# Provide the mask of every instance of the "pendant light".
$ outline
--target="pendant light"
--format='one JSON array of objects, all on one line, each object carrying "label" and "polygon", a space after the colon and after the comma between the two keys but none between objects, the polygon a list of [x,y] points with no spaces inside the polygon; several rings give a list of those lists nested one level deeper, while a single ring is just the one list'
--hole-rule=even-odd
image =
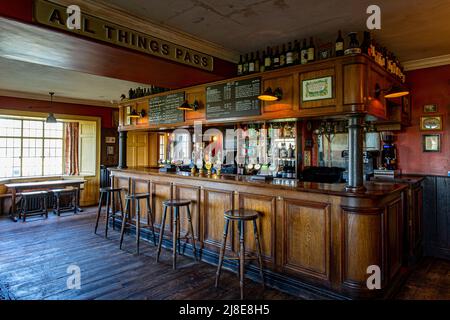
[{"label": "pendant light", "polygon": [[[46,123],[57,123],[57,121],[53,113],[51,111],[48,115],[48,117],[46,119]],[[54,92],[49,92],[51,100],[50,107],[51,109],[52,107],[52,103]]]}]

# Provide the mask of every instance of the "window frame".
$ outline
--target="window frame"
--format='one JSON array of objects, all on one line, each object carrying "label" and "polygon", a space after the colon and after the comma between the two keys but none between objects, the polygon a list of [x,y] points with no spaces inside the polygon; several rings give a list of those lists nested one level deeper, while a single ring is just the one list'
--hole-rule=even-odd
[{"label": "window frame", "polygon": [[[9,117],[4,115],[0,115],[0,119],[10,120],[17,120],[21,122],[20,131],[20,136],[12,135],[14,136],[0,136],[0,138],[8,139],[11,138],[16,139],[20,139],[20,176],[15,176],[1,177],[1,179],[7,179],[34,178],[48,176],[57,176],[64,175],[64,166],[65,160],[64,147],[65,133],[63,128],[62,133],[62,138],[49,137],[45,137],[45,120],[41,118],[25,117]],[[23,175],[24,143],[24,139],[33,139],[42,141],[41,153],[40,158],[42,159],[41,166],[41,175]],[[45,140],[61,140],[62,144],[61,155],[61,174],[45,174]],[[42,123],[42,135],[33,137],[31,136],[24,136],[24,121],[36,121]]]}]

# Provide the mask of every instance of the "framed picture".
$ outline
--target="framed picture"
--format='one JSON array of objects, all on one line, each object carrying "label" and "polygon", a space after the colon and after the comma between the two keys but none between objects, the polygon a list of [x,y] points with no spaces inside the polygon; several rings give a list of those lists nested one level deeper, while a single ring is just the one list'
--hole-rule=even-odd
[{"label": "framed picture", "polygon": [[423,106],[423,112],[426,113],[433,113],[437,112],[437,105],[435,104],[428,104]]},{"label": "framed picture", "polygon": [[115,144],[116,142],[116,138],[114,137],[105,137],[105,143],[110,144]]},{"label": "framed picture", "polygon": [[440,135],[438,134],[431,134],[429,135],[423,135],[423,151],[426,152],[440,152]]},{"label": "framed picture", "polygon": [[442,130],[442,116],[424,116],[420,118],[420,129],[424,131],[431,131]]},{"label": "framed picture", "polygon": [[114,155],[114,146],[107,146],[107,155],[110,156]]},{"label": "framed picture", "polygon": [[312,101],[325,99],[329,99],[333,97],[333,90],[332,86],[333,82],[332,80],[332,76],[327,76],[327,77],[305,80],[302,81],[302,101]]}]

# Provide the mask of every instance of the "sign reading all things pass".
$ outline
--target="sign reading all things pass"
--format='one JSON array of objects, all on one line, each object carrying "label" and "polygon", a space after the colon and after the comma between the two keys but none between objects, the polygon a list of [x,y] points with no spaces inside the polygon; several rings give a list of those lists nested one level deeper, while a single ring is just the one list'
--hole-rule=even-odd
[{"label": "sign reading all things pass", "polygon": [[40,24],[74,33],[83,36],[130,49],[177,62],[208,71],[213,71],[213,57],[185,47],[124,27],[96,17],[83,13],[83,8],[81,8],[81,30],[67,28],[66,22],[68,17],[67,8],[44,0],[34,0],[34,21]]}]

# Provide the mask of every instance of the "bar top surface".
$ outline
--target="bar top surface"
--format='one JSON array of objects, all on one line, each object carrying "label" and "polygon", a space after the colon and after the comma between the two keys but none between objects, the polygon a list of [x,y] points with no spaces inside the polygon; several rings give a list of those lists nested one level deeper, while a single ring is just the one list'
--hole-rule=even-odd
[{"label": "bar top surface", "polygon": [[387,182],[379,182],[371,181],[364,184],[366,189],[361,192],[347,192],[345,183],[323,183],[307,182],[293,179],[287,183],[282,183],[288,179],[258,180],[254,180],[249,176],[225,174],[218,176],[214,174],[210,176],[205,175],[193,175],[189,172],[160,172],[157,168],[141,167],[130,167],[125,169],[113,168],[107,168],[114,174],[115,172],[127,174],[135,176],[137,175],[143,178],[147,175],[176,178],[188,179],[207,182],[217,182],[240,185],[278,189],[283,189],[293,191],[306,192],[323,193],[333,195],[352,197],[376,197],[383,196],[394,193],[406,188],[406,184]]}]

